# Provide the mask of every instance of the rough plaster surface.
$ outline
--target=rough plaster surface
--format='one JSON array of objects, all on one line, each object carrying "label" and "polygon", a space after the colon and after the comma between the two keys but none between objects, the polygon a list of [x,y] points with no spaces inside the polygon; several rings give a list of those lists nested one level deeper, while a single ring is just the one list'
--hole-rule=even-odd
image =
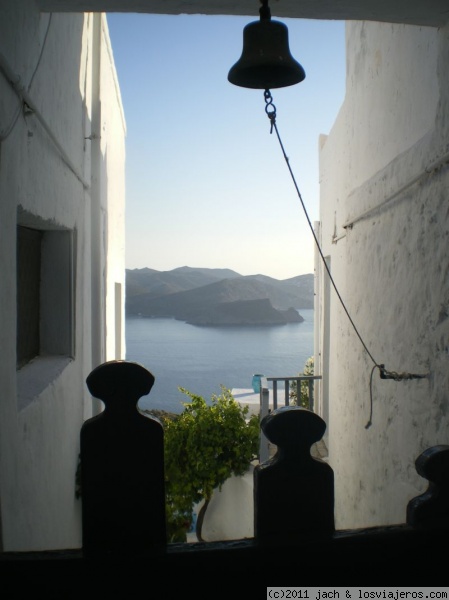
[{"label": "rough plaster surface", "polygon": [[[329,406],[329,461],[335,472],[336,496],[336,524],[339,529],[405,522],[407,501],[425,490],[429,484],[415,473],[414,461],[426,447],[448,442],[449,326],[449,219],[448,202],[449,168],[447,115],[449,111],[447,67],[448,30],[375,23],[347,23],[348,70],[346,98],[333,129],[322,146],[320,158],[322,242],[324,254],[330,257],[332,276],[374,362],[363,347],[334,293],[319,299],[319,314],[323,315],[327,302],[331,308],[329,343],[321,342],[320,355],[330,355],[329,396],[319,401]],[[372,379],[372,425],[366,428],[370,415],[370,374],[375,363],[383,363],[391,371],[427,374],[429,378],[403,381],[382,380],[376,367]],[[318,278],[325,277],[320,266]]]},{"label": "rough plaster surface", "polygon": [[[405,3],[401,1],[380,2],[379,0],[319,0],[283,0],[283,2],[270,4],[273,16],[312,19],[368,20],[439,26],[447,22],[447,6],[444,0],[409,0]],[[151,13],[174,14],[236,15],[257,15],[257,7],[252,0],[220,0],[204,0],[200,2],[190,3],[183,0],[38,0],[38,5],[45,11],[73,11],[82,10],[87,11]]]}]

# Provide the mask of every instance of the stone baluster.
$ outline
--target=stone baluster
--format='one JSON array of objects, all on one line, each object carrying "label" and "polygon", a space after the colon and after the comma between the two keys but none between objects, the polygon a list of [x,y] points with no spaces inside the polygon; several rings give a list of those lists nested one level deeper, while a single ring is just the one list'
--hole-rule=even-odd
[{"label": "stone baluster", "polygon": [[325,462],[312,456],[310,451],[313,444],[321,439],[326,429],[326,424],[318,415],[306,409],[296,406],[286,406],[274,410],[262,419],[261,428],[268,440],[277,446],[277,453],[267,461],[256,466],[254,470],[254,534],[258,543],[281,543],[298,541],[308,535],[317,536],[330,535],[335,531],[334,518],[334,476],[332,468]]},{"label": "stone baluster", "polygon": [[126,361],[110,361],[99,366],[91,372],[86,381],[90,393],[105,404],[105,410],[84,423],[80,435],[80,454],[83,552],[87,555],[143,555],[163,551],[166,547],[165,494],[164,475],[164,441],[162,425],[158,420],[145,415],[137,406],[138,400],[149,393],[154,383],[154,376],[140,364]]},{"label": "stone baluster", "polygon": [[[144,556],[164,553],[167,547],[164,472],[164,437],[162,423],[139,410],[137,404],[140,398],[149,393],[154,383],[154,376],[140,364],[126,361],[110,361],[99,366],[91,372],[86,381],[90,394],[104,403],[105,411],[83,423],[80,436],[83,553],[87,556]],[[326,428],[325,422],[310,410],[296,406],[286,406],[274,410],[262,419],[261,428],[264,435],[277,449],[275,455],[254,468],[254,536],[257,544],[291,544],[309,538],[328,538],[334,534],[334,473],[329,464],[311,454],[312,445],[321,440]],[[441,445],[426,449],[416,460],[416,471],[429,481],[428,491],[410,501],[407,507],[407,525],[424,528],[449,524],[449,446]]]},{"label": "stone baluster", "polygon": [[410,500],[407,506],[407,524],[417,527],[432,527],[449,526],[449,445],[437,445],[427,449],[416,459],[415,464],[417,473],[429,481],[428,488],[424,493]]}]

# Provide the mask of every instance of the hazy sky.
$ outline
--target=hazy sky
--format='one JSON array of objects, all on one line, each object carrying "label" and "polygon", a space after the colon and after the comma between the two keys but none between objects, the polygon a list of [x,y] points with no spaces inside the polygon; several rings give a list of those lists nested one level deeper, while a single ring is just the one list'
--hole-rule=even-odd
[{"label": "hazy sky", "polygon": [[[232,269],[243,275],[260,273],[282,279],[313,272],[314,240],[275,132],[270,135],[270,122],[265,111],[264,91],[239,87],[227,82],[228,71],[242,54],[244,25],[259,20],[257,9],[250,17],[109,14],[107,18],[127,125],[126,150],[126,267],[130,269],[148,267],[163,271],[182,266]],[[290,51],[306,72],[306,79],[297,85],[271,90],[279,134],[311,222],[319,217],[318,135],[329,133],[344,98],[345,72],[344,22],[277,19],[272,8],[272,20],[280,20],[288,27]]]}]

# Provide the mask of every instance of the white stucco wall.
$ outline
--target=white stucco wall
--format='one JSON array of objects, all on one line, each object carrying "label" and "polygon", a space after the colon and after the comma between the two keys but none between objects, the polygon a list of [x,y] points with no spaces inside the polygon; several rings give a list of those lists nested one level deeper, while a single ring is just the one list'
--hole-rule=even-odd
[{"label": "white stucco wall", "polygon": [[[328,378],[328,397],[320,397],[318,406],[329,406],[328,429],[329,461],[335,472],[337,528],[352,528],[405,522],[407,501],[427,489],[427,482],[416,474],[414,460],[429,446],[448,443],[449,335],[449,214],[448,207],[449,162],[449,30],[365,22],[347,22],[347,83],[345,100],[329,136],[322,140],[320,156],[321,203],[320,208],[321,245],[330,265],[332,276],[349,312],[374,362],[356,335],[334,291],[324,294],[326,273],[318,260],[319,297],[317,314],[320,346],[317,352],[316,372]],[[376,367],[372,378],[372,425],[366,428],[370,415],[370,374],[375,363],[384,364],[389,371],[429,374],[428,379],[400,381],[382,380]],[[325,325],[326,311],[331,316]]]},{"label": "white stucco wall", "polygon": [[[254,534],[254,514],[253,477],[254,467],[251,463],[249,470],[242,476],[232,476],[224,483],[221,490],[215,490],[206,512],[203,524],[202,534],[204,541],[238,540],[236,539],[252,538]],[[189,541],[197,541],[195,534],[189,534]],[[196,507],[197,514],[202,503]]]},{"label": "white stucco wall", "polygon": [[[119,92],[112,60],[106,23],[102,15],[80,14],[39,14],[33,0],[17,0],[0,6],[0,227],[0,338],[2,353],[0,364],[0,496],[2,543],[3,550],[26,550],[81,547],[81,506],[75,495],[75,478],[79,449],[79,432],[84,419],[92,415],[92,401],[85,384],[86,377],[99,362],[116,357],[115,348],[124,348],[124,331],[118,344],[115,338],[116,315],[124,306],[114,307],[114,283],[124,284],[124,148],[125,126]],[[18,223],[39,228],[69,230],[73,236],[73,351],[67,357],[43,356],[16,371],[16,228]],[[25,93],[35,110],[24,116],[14,84]],[[95,223],[91,217],[97,206],[103,217]],[[93,277],[100,282],[97,296],[92,293]],[[58,290],[48,289],[49,298]],[[100,34],[95,38],[95,23]],[[93,141],[85,139],[95,133]]]}]

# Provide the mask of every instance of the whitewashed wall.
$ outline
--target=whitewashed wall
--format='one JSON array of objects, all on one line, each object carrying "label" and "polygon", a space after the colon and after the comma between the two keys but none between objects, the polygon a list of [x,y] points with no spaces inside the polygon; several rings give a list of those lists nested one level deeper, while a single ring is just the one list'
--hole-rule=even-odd
[{"label": "whitewashed wall", "polygon": [[[368,351],[363,346],[329,283],[321,260],[317,261],[317,328],[319,345],[316,358],[316,372],[328,378],[328,392],[322,384],[317,402],[328,423],[329,461],[335,472],[337,528],[352,528],[405,522],[407,501],[427,489],[427,482],[416,474],[414,461],[427,446],[449,443],[449,118],[449,28],[439,29],[365,22],[347,22],[347,74],[346,97],[329,136],[321,140],[320,165],[321,194],[320,217],[321,244],[337,287]],[[430,374],[427,379],[402,381],[382,380],[376,367],[372,379],[372,425],[366,429],[370,416],[370,375],[374,365],[383,363],[390,371]]]},{"label": "whitewashed wall", "polygon": [[[4,550],[27,550],[81,547],[80,501],[75,498],[75,478],[79,449],[79,433],[83,420],[92,415],[92,402],[84,381],[92,369],[104,360],[124,357],[124,331],[116,331],[124,305],[116,305],[116,283],[124,287],[124,149],[125,125],[105,18],[100,14],[40,14],[32,0],[1,3],[0,13],[0,337],[2,356],[0,363],[0,497],[2,544]],[[16,372],[16,229],[19,212],[33,227],[37,222],[47,228],[72,230],[74,239],[74,353],[69,358],[41,357]],[[14,84],[25,91],[36,110],[25,115],[16,111],[20,105]],[[55,293],[50,280],[48,294]]]},{"label": "whitewashed wall", "polygon": [[[254,537],[254,509],[253,486],[253,475],[254,467],[252,463],[247,473],[242,476],[231,476],[223,485],[221,491],[215,490],[205,515],[202,531],[204,541],[216,541],[241,539]],[[196,535],[193,533],[188,535],[189,541],[197,541]],[[195,507],[197,514],[202,503]]]}]

